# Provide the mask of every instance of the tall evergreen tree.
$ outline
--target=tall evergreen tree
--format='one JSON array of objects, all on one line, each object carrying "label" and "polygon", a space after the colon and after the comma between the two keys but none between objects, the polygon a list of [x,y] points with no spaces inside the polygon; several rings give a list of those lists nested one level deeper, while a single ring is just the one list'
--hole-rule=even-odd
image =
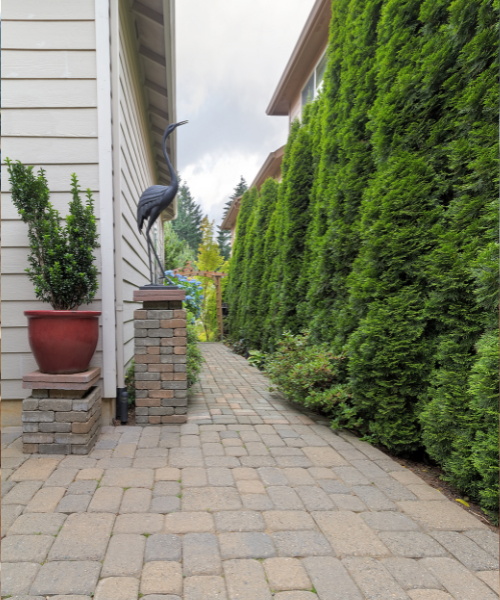
[{"label": "tall evergreen tree", "polygon": [[179,188],[179,192],[177,197],[178,207],[178,214],[177,219],[173,221],[173,229],[181,240],[185,240],[196,254],[202,239],[202,235],[201,224],[203,217],[202,211],[200,206],[194,199],[187,184],[182,182]]},{"label": "tall evergreen tree", "polygon": [[[220,226],[217,226],[217,243],[218,243],[221,255],[227,260],[229,260],[231,251],[231,236],[230,232],[226,230],[222,230]],[[248,188],[247,184],[242,175],[240,181],[234,189],[229,201],[224,204],[222,220],[226,217],[230,207],[235,199],[243,195]]]}]

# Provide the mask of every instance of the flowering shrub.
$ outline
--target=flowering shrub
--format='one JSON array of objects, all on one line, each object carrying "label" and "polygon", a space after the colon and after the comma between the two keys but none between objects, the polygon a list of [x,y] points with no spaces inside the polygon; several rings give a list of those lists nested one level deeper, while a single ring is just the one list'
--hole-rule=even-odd
[{"label": "flowering shrub", "polygon": [[305,331],[301,334],[293,335],[289,332],[285,332],[278,344],[277,352],[268,356],[265,365],[265,371],[271,380],[286,397],[307,407],[330,414],[336,405],[345,401],[349,396],[348,387],[342,382],[345,376],[344,355],[337,356],[325,345],[309,345],[309,331]]},{"label": "flowering shrub", "polygon": [[171,269],[164,272],[166,277],[165,284],[169,283],[177,286],[186,292],[186,297],[184,303],[184,307],[192,314],[195,319],[199,319],[201,312],[203,297],[202,283],[193,278],[189,279],[185,276],[180,274],[175,274]]}]

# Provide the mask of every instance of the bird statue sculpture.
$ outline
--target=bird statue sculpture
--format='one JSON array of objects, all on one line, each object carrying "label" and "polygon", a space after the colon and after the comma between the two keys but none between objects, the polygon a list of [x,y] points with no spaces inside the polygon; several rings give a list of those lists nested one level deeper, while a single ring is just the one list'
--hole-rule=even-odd
[{"label": "bird statue sculpture", "polygon": [[165,131],[163,136],[162,145],[163,153],[170,173],[171,181],[170,186],[155,185],[148,187],[142,194],[139,201],[137,211],[137,223],[139,231],[142,235],[142,228],[147,219],[146,236],[148,247],[148,251],[150,278],[151,283],[146,288],[156,285],[154,281],[154,272],[151,252],[152,250],[161,271],[163,273],[164,269],[150,237],[150,231],[158,217],[173,201],[176,196],[178,189],[178,178],[172,166],[166,150],[166,141],[168,136],[179,126],[188,123],[188,121],[182,121],[182,122],[170,124]]}]

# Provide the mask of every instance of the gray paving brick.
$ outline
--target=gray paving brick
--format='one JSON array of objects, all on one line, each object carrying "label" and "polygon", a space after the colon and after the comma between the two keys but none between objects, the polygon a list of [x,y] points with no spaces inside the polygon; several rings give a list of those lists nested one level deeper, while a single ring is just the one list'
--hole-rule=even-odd
[{"label": "gray paving brick", "polygon": [[19,562],[40,563],[44,562],[48,552],[55,539],[53,536],[45,535],[12,535],[5,538],[2,542],[2,563],[13,562]]},{"label": "gray paving brick", "polygon": [[332,501],[322,489],[316,486],[298,486],[294,488],[300,498],[308,511],[327,510],[335,510],[335,506]]},{"label": "gray paving brick", "polygon": [[341,557],[348,556],[385,556],[389,554],[389,550],[386,547],[367,525],[358,514],[347,511],[340,511],[334,512],[322,511],[313,513],[312,516],[326,537],[336,554]]},{"label": "gray paving brick", "polygon": [[381,561],[384,566],[391,574],[401,587],[406,590],[415,589],[440,589],[442,586],[422,565],[420,561],[407,558],[388,558]]},{"label": "gray paving brick", "polygon": [[281,469],[272,467],[263,467],[256,469],[264,485],[269,486],[288,486],[288,480],[286,476]]},{"label": "gray paving brick", "polygon": [[307,572],[318,595],[321,600],[363,600],[365,599],[347,571],[340,561],[336,558],[326,557],[311,557],[305,558],[302,562]]},{"label": "gray paving brick", "polygon": [[432,537],[465,566],[472,571],[497,570],[499,566],[498,560],[485,551],[469,538],[457,532],[446,531],[431,532]]},{"label": "gray paving brick", "polygon": [[175,561],[180,562],[182,557],[182,548],[181,539],[178,535],[168,534],[155,534],[148,537],[146,542],[144,562],[157,561]]},{"label": "gray paving brick", "polygon": [[139,488],[132,488],[124,490],[123,498],[119,509],[120,514],[135,513],[143,513],[154,512],[149,510],[151,502],[152,494],[151,489]]},{"label": "gray paving brick", "polygon": [[103,564],[101,578],[110,577],[139,577],[142,569],[146,539],[143,535],[133,534],[115,534],[110,539]]},{"label": "gray paving brick", "polygon": [[69,514],[74,513],[85,512],[90,504],[91,499],[91,495],[68,495],[62,498],[62,499],[57,506],[56,511],[57,512]]},{"label": "gray paving brick", "polygon": [[293,488],[286,486],[271,486],[267,488],[267,492],[277,510],[303,510],[304,506],[296,492]]},{"label": "gray paving brick", "polygon": [[472,529],[487,529],[480,521],[470,514],[450,502],[422,501],[404,501],[398,503],[398,507],[411,518],[424,528],[439,530],[453,530],[460,531]]},{"label": "gray paving brick", "polygon": [[220,575],[222,572],[222,567],[217,537],[213,534],[207,533],[191,533],[184,535],[182,542],[183,568],[184,576],[207,575]]},{"label": "gray paving brick", "polygon": [[137,513],[117,515],[113,529],[114,533],[149,534],[159,533],[163,530],[164,520],[164,516],[160,514]]},{"label": "gray paving brick", "polygon": [[209,510],[214,512],[224,510],[240,510],[242,507],[239,496],[235,488],[231,487],[203,487],[199,488],[189,488],[183,490],[182,507],[182,511],[204,511]]},{"label": "gray paving brick", "polygon": [[219,467],[207,468],[207,473],[209,485],[214,486],[230,486],[235,485],[235,482],[231,472],[231,469]]},{"label": "gray paving brick", "polygon": [[30,590],[31,595],[78,595],[89,596],[94,593],[101,568],[101,562],[81,561],[64,561],[48,562],[43,565],[35,579]]},{"label": "gray paving brick", "polygon": [[214,514],[216,528],[218,532],[236,532],[259,531],[265,531],[265,523],[260,513],[256,511],[225,511]]},{"label": "gray paving brick", "polygon": [[2,578],[1,585],[2,597],[9,597],[15,595],[23,595],[29,593],[32,583],[40,569],[40,565],[36,563],[24,562],[20,563],[2,563]]},{"label": "gray paving brick", "polygon": [[316,481],[327,494],[350,494],[350,489],[341,482],[337,480],[328,479],[326,480],[320,480]]},{"label": "gray paving brick", "polygon": [[389,477],[384,479],[375,479],[374,482],[377,487],[389,498],[394,501],[406,501],[417,500],[417,497],[406,487],[397,481]]},{"label": "gray paving brick", "polygon": [[274,600],[317,600],[318,596],[312,592],[300,590],[296,590],[294,591],[290,591],[280,592],[274,595]]},{"label": "gray paving brick", "polygon": [[262,514],[265,521],[267,529],[272,532],[287,531],[292,530],[296,531],[305,530],[311,530],[315,529],[315,524],[313,519],[310,514],[304,511],[267,511]]},{"label": "gray paving brick", "polygon": [[257,511],[273,510],[274,504],[268,496],[263,494],[243,494],[240,496],[243,506],[246,510]]},{"label": "gray paving brick", "polygon": [[[21,514],[14,522],[8,531],[6,535],[50,535],[55,536],[63,525],[67,517],[66,515],[62,514],[51,513],[45,514],[41,513]],[[6,509],[2,507],[2,516]]]},{"label": "gray paving brick", "polygon": [[333,470],[338,477],[349,486],[362,485],[370,485],[371,481],[356,469],[352,467],[335,467]]},{"label": "gray paving brick", "polygon": [[357,497],[351,494],[332,494],[329,496],[335,506],[340,510],[347,510],[355,512],[361,512],[366,511],[367,508],[361,500]]},{"label": "gray paving brick", "polygon": [[[315,485],[315,480],[307,470],[303,468],[286,468],[282,470],[282,471],[288,481],[288,485],[295,487],[300,486]],[[283,483],[282,485],[287,485],[287,483]]]},{"label": "gray paving brick", "polygon": [[397,511],[397,506],[379,490],[373,486],[352,486],[351,491],[355,493],[366,506],[373,511]]},{"label": "gray paving brick", "polygon": [[[133,577],[110,577],[106,579],[101,579],[97,587],[94,600],[136,600],[139,592],[139,580]],[[75,598],[75,600],[81,600],[76,598]]]},{"label": "gray paving brick", "polygon": [[[42,486],[44,482],[38,481],[22,481],[22,482],[15,484],[15,482],[11,482],[12,486],[14,486],[2,499],[2,507],[10,504],[19,505],[27,505],[31,500],[35,494]],[[10,482],[2,482],[2,490],[3,492],[4,484]]]},{"label": "gray paving brick", "polygon": [[87,510],[90,512],[102,513],[107,512],[116,514],[119,510],[123,495],[123,489],[118,487],[110,487],[106,488],[98,488],[92,498]]},{"label": "gray paving brick", "polygon": [[204,576],[187,577],[184,581],[184,600],[227,600],[227,596],[225,586],[225,582],[223,577],[213,576]]},{"label": "gray paving brick", "polygon": [[382,563],[372,558],[349,557],[344,559],[342,562],[358,586],[367,598],[374,600],[386,600],[389,598],[397,600],[408,600],[408,596],[405,592],[392,576]]},{"label": "gray paving brick", "polygon": [[240,461],[242,466],[250,468],[271,467],[276,466],[277,462],[272,456],[268,455],[269,456],[241,456]]},{"label": "gray paving brick", "polygon": [[424,558],[421,562],[422,566],[428,570],[444,587],[453,597],[456,600],[470,600],[475,599],[488,600],[497,598],[496,594],[484,583],[467,570],[464,566],[454,559],[442,557]]},{"label": "gray paving brick", "polygon": [[230,600],[272,600],[271,592],[266,581],[262,565],[257,560],[247,559],[248,560],[228,560],[224,562],[224,572],[228,595]]},{"label": "gray paving brick", "polygon": [[418,525],[413,521],[401,513],[395,512],[365,512],[360,515],[369,527],[377,531],[418,531],[419,529]]},{"label": "gray paving brick", "polygon": [[278,555],[282,557],[296,557],[319,556],[332,555],[333,551],[330,545],[321,533],[314,531],[282,531],[277,533],[272,533],[272,538],[277,550]]},{"label": "gray paving brick", "polygon": [[107,513],[82,513],[69,515],[48,555],[48,561],[99,561],[103,559],[114,522],[114,515]]},{"label": "gray paving brick", "polygon": [[396,556],[401,556],[411,558],[420,558],[432,556],[447,556],[447,553],[441,545],[437,543],[428,535],[421,532],[411,531],[402,532],[400,531],[394,531],[390,532],[379,532],[378,536],[391,551]]},{"label": "gray paving brick", "polygon": [[158,513],[165,514],[179,511],[181,508],[181,498],[174,496],[159,496],[152,499],[150,508],[148,512],[154,513]]},{"label": "gray paving brick", "polygon": [[498,535],[486,529],[474,529],[469,531],[465,531],[464,534],[465,535],[476,543],[480,547],[487,552],[493,556],[498,560],[499,556],[499,550]]},{"label": "gray paving brick", "polygon": [[220,534],[219,539],[222,559],[267,558],[276,556],[276,552],[272,541],[268,534],[258,532],[230,532]]},{"label": "gray paving brick", "polygon": [[145,564],[141,578],[140,591],[148,599],[155,598],[171,600],[177,600],[179,595],[182,594],[182,569],[180,564],[176,562],[157,562],[153,561]]},{"label": "gray paving brick", "polygon": [[191,468],[183,468],[181,473],[183,487],[200,487],[208,485],[208,480],[207,473],[206,469],[202,468]]},{"label": "gray paving brick", "polygon": [[170,449],[169,462],[169,466],[172,467],[182,468],[191,467],[204,467],[204,462],[202,452],[200,448],[187,448],[175,447]]},{"label": "gray paving brick", "polygon": [[160,481],[155,484],[153,491],[153,497],[162,496],[176,496],[181,493],[181,485],[176,481]]}]

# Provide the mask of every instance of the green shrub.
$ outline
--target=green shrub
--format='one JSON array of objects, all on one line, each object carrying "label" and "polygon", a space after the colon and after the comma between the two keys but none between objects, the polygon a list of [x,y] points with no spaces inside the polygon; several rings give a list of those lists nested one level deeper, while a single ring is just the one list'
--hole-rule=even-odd
[{"label": "green shrub", "polygon": [[135,404],[135,398],[136,400],[135,393],[136,390],[135,385],[135,362],[133,358],[126,370],[125,375],[125,385],[127,390],[128,396],[128,406]]},{"label": "green shrub", "polygon": [[194,318],[192,314],[188,312],[187,317],[187,348],[186,352],[187,366],[187,382],[188,388],[192,387],[198,380],[199,376],[204,360],[201,351],[199,347],[197,331]]},{"label": "green shrub", "polygon": [[265,371],[274,385],[290,400],[310,408],[320,410],[329,414],[337,404],[349,396],[347,386],[341,382],[345,375],[345,356],[335,356],[326,345],[316,346],[309,344],[310,333],[305,331],[295,336],[289,332],[285,332],[277,345],[276,352],[268,356],[265,365]]},{"label": "green shrub", "polygon": [[31,253],[28,260],[30,266],[26,271],[35,288],[35,297],[43,302],[50,303],[55,310],[73,310],[92,301],[98,289],[98,282],[94,251],[99,247],[96,221],[92,194],[90,189],[86,190],[86,205],[81,202],[78,180],[74,172],[71,176],[72,200],[69,205],[69,214],[66,218],[65,227],[61,226],[61,217],[49,201],[49,190],[44,169],[39,169],[37,177],[33,173],[33,166],[23,166],[19,161],[14,163],[6,157],[11,184],[12,200],[21,217],[22,221],[28,225],[28,235]]}]

